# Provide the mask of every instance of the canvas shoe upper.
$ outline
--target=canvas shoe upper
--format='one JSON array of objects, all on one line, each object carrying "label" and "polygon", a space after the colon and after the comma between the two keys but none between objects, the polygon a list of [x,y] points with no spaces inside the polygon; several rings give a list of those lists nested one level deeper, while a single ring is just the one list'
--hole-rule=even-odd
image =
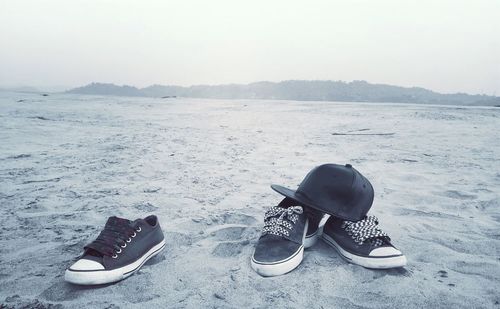
[{"label": "canvas shoe upper", "polygon": [[343,258],[350,262],[369,268],[386,268],[401,267],[406,265],[406,257],[396,248],[391,243],[389,236],[378,227],[378,219],[374,216],[367,216],[359,221],[347,221],[332,216],[327,221],[323,229],[323,238],[327,243],[335,248]]}]

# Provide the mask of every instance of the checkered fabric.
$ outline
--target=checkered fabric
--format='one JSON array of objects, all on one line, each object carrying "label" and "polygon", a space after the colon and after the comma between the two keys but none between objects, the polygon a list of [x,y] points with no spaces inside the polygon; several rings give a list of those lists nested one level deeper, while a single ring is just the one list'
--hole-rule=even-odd
[{"label": "checkered fabric", "polygon": [[379,223],[377,217],[373,216],[366,216],[365,218],[359,221],[344,221],[342,226],[352,237],[356,243],[361,244],[370,238],[374,243],[374,247],[379,246],[384,244],[383,238],[389,239],[388,235],[377,227],[378,223]]}]

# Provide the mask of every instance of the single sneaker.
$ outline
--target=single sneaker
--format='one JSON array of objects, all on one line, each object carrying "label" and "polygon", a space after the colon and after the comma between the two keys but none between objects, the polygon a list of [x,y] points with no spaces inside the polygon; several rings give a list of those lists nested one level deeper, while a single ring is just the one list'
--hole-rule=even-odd
[{"label": "single sneaker", "polygon": [[96,239],[85,247],[83,255],[65,272],[65,280],[73,284],[88,285],[105,284],[119,281],[130,276],[140,269],[143,264],[162,250],[165,246],[165,242],[163,234],[156,216],[149,216],[143,219],[139,219],[132,221],[112,216],[108,219],[104,228]]},{"label": "single sneaker", "polygon": [[324,241],[336,249],[341,256],[349,262],[360,265],[367,268],[382,269],[400,267],[405,266],[407,262],[406,257],[397,249],[391,244],[389,236],[384,232],[378,228],[378,219],[374,216],[367,216],[363,219],[359,221],[346,221],[332,216],[327,221],[323,229],[323,233],[322,237]]},{"label": "single sneaker", "polygon": [[263,276],[278,276],[289,272],[297,267],[303,259],[305,238],[308,230],[308,218],[302,206],[297,206],[283,207],[277,206],[269,209],[265,214],[263,230],[251,259],[251,267],[259,274]]}]

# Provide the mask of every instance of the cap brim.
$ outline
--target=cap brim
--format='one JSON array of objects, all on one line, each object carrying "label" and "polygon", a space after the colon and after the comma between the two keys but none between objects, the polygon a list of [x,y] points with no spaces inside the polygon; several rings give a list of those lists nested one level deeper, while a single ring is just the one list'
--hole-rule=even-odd
[{"label": "cap brim", "polygon": [[301,195],[298,195],[296,191],[287,188],[282,186],[273,184],[272,186],[271,184],[271,188],[278,193],[284,196],[292,199],[305,206],[306,206],[320,210],[322,209],[317,206],[311,201],[305,197]]}]

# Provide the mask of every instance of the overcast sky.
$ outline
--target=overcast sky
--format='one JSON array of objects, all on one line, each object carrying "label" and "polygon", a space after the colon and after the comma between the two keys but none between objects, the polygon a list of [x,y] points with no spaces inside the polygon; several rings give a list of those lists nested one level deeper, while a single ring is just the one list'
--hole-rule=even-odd
[{"label": "overcast sky", "polygon": [[406,86],[419,86],[442,92],[486,93],[500,95],[500,0],[427,0],[305,1],[168,0],[149,1],[73,0],[0,0],[0,86],[79,86],[93,81],[142,86],[153,84],[176,84],[180,85],[203,84],[242,83],[265,80],[276,81],[292,79],[357,80]]}]

